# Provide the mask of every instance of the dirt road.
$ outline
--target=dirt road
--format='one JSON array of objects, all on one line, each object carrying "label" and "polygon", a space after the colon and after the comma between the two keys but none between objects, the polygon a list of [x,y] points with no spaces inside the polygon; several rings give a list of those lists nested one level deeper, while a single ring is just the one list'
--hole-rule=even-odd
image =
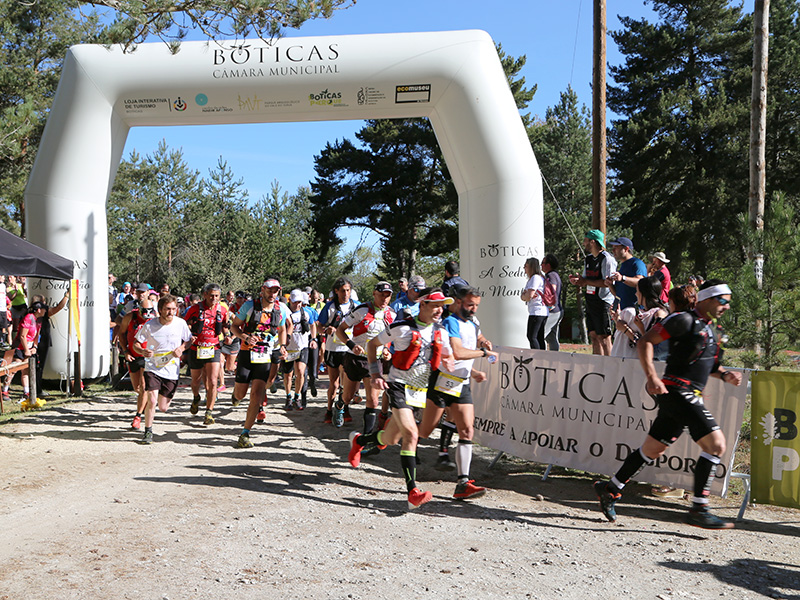
[{"label": "dirt road", "polygon": [[[324,406],[320,396],[303,412],[284,413],[275,395],[268,411],[268,423],[253,430],[254,449],[234,448],[245,408],[231,408],[226,392],[218,405],[217,425],[201,428],[201,416],[190,417],[188,391],[182,388],[168,414],[157,414],[153,446],[136,444],[141,434],[128,429],[133,407],[131,394],[68,404],[0,426],[2,548],[0,552],[0,599],[161,599],[350,598],[354,599],[613,598],[800,598],[800,511],[760,507],[748,509],[744,522],[731,532],[708,532],[681,524],[685,501],[654,499],[646,486],[633,486],[620,504],[617,524],[607,523],[597,509],[588,475],[562,471],[541,482],[542,466],[506,458],[489,471],[493,451],[480,450],[473,463],[473,477],[492,491],[472,503],[451,501],[454,474],[433,470],[436,453],[432,439],[421,448],[420,483],[435,494],[432,503],[408,513],[397,448],[388,449],[355,470],[345,462],[348,430],[322,424]],[[739,506],[736,498],[717,504],[721,515],[733,518]],[[355,425],[360,426],[361,409],[354,409]]]}]

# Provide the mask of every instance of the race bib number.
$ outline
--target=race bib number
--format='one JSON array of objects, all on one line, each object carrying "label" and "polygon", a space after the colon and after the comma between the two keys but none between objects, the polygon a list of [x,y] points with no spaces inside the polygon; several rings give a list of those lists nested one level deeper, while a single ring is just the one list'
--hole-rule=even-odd
[{"label": "race bib number", "polygon": [[215,348],[212,346],[197,346],[197,359],[201,360],[214,358],[215,352]]},{"label": "race bib number", "polygon": [[594,286],[587,286],[586,289],[586,294],[596,294],[597,292],[597,288]]},{"label": "race bib number", "polygon": [[170,352],[170,353],[154,355],[152,359],[156,368],[160,369],[165,367],[175,360],[177,360],[175,356]]},{"label": "race bib number", "polygon": [[271,361],[271,351],[264,351],[253,349],[251,352],[251,364],[269,364]]},{"label": "race bib number", "polygon": [[456,397],[460,397],[466,380],[462,378],[441,372],[440,371],[434,390]]},{"label": "race bib number", "polygon": [[297,360],[300,356],[300,350],[296,350],[296,351],[289,352],[286,359],[286,362],[291,362]]},{"label": "race bib number", "polygon": [[408,385],[405,385],[405,400],[406,404],[415,408],[424,408],[426,403],[426,396],[427,390],[424,388],[419,388]]}]

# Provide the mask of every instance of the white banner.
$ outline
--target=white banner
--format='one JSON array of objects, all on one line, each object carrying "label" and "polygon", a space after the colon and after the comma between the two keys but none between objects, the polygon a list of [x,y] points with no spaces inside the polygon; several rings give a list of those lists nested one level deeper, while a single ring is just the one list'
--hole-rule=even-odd
[{"label": "white banner", "polygon": [[[476,362],[475,368],[487,372],[488,381],[471,385],[475,406],[475,442],[530,461],[561,466],[612,476],[630,452],[640,447],[657,413],[655,401],[644,389],[645,376],[638,360],[511,348],[494,348],[501,354],[497,363],[489,365],[485,358]],[[747,372],[740,387],[736,387],[711,378],[704,392],[704,402],[719,424],[726,438],[728,447],[718,468],[712,492],[719,495],[725,494],[737,438],[742,422],[747,386]],[[647,467],[637,476],[636,480],[693,490],[693,469],[700,450],[686,431],[652,467]],[[657,364],[661,374],[664,364]]]}]

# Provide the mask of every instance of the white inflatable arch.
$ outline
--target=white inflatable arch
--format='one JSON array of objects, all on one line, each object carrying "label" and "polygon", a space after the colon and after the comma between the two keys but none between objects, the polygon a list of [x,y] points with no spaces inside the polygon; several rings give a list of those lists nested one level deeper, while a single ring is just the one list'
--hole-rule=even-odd
[{"label": "white inflatable arch", "polygon": [[[528,256],[543,256],[542,193],[540,172],[491,38],[483,31],[441,32],[281,39],[271,44],[258,40],[241,44],[185,42],[175,56],[162,43],[142,44],[132,54],[95,45],[74,46],[68,51],[57,92],[25,194],[28,240],[75,261],[77,277],[81,282],[82,377],[106,375],[109,365],[108,269],[106,203],[131,126],[227,124],[422,117],[430,119],[459,195],[459,236],[462,276],[484,292],[480,315],[485,334],[497,344],[526,347],[526,310],[518,295],[526,280],[521,266]],[[56,323],[46,374],[57,377],[65,372],[67,317],[63,310]],[[52,300],[59,300],[58,282],[31,281],[31,294],[41,291]]]}]

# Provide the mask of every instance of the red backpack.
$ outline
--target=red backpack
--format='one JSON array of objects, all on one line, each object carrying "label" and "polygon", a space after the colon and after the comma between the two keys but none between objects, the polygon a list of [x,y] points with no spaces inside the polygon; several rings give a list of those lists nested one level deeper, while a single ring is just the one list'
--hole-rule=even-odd
[{"label": "red backpack", "polygon": [[556,289],[552,283],[549,278],[546,277],[542,296],[544,304],[549,307],[556,306],[557,302]]}]

